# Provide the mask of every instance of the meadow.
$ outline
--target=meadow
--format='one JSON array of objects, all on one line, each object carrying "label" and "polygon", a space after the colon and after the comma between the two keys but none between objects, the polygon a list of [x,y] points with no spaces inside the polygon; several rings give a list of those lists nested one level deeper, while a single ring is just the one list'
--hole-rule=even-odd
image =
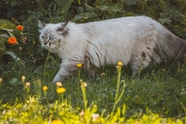
[{"label": "meadow", "polygon": [[99,73],[95,79],[80,67],[78,72],[73,76],[62,82],[59,82],[55,84],[51,83],[52,80],[59,67],[60,60],[56,58],[53,54],[48,54],[47,58],[44,65],[35,66],[27,65],[23,66],[21,62],[2,64],[1,69],[6,68],[7,72],[2,73],[1,75],[0,92],[1,105],[0,110],[0,123],[27,124],[37,123],[68,124],[74,123],[81,124],[98,123],[109,124],[116,123],[120,124],[124,123],[135,124],[144,124],[142,123],[151,124],[184,124],[186,121],[186,82],[185,84],[186,76],[185,65],[177,63],[165,63],[160,65],[154,64],[145,69],[139,70],[139,75],[135,77],[131,77],[131,69],[127,66],[119,66],[121,65],[103,67],[99,69]]}]

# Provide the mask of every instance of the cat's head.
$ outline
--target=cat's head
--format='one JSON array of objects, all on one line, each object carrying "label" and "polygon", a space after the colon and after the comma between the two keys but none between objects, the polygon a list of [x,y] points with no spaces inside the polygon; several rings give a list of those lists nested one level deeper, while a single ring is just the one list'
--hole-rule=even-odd
[{"label": "cat's head", "polygon": [[67,27],[68,23],[69,22],[65,23],[51,24],[46,24],[39,21],[38,25],[40,34],[39,39],[42,47],[44,47],[48,49],[57,49],[55,48],[59,47],[60,43],[61,43],[61,39],[65,39],[65,38],[69,33],[69,28]]}]

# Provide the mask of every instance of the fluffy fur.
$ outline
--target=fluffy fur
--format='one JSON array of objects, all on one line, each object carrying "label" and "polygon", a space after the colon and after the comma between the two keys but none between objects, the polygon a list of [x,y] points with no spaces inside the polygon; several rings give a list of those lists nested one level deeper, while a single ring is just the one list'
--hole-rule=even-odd
[{"label": "fluffy fur", "polygon": [[40,27],[40,37],[41,46],[59,55],[62,61],[59,71],[52,82],[62,81],[66,76],[71,75],[77,70],[76,64],[82,63],[84,68],[93,73],[95,68],[109,64],[116,65],[119,60],[125,65],[129,64],[131,67],[134,73],[140,68],[144,68],[148,66],[151,61],[153,61],[157,63],[161,63],[164,59],[169,59],[183,61],[183,56],[186,51],[186,41],[178,37],[173,34],[158,22],[148,17],[142,16],[138,16],[134,17],[126,17],[102,21],[92,22],[81,24],[77,24],[70,22],[66,23],[50,24],[44,24],[39,22],[38,26]]}]

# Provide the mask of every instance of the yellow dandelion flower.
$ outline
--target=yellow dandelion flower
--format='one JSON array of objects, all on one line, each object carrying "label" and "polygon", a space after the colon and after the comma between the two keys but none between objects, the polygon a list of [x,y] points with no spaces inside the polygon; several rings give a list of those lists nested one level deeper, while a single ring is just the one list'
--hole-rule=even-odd
[{"label": "yellow dandelion flower", "polygon": [[123,64],[120,60],[118,63],[118,66],[122,66]]},{"label": "yellow dandelion flower", "polygon": [[60,120],[54,120],[50,123],[53,124],[64,124],[64,122]]},{"label": "yellow dandelion flower", "polygon": [[30,82],[26,82],[25,86],[26,84],[26,87],[28,87],[30,86]]},{"label": "yellow dandelion flower", "polygon": [[84,87],[87,87],[87,83],[85,81],[83,84]]},{"label": "yellow dandelion flower", "polygon": [[62,85],[62,83],[60,82],[56,82],[56,86],[59,87],[63,86]]},{"label": "yellow dandelion flower", "polygon": [[83,110],[79,113],[79,117],[80,115],[81,117],[84,116],[85,112]]},{"label": "yellow dandelion flower", "polygon": [[79,62],[76,66],[79,68],[83,67],[82,66],[81,62],[80,64]]},{"label": "yellow dandelion flower", "polygon": [[57,88],[56,91],[58,94],[64,93],[66,90],[64,87],[60,87],[62,88]]},{"label": "yellow dandelion flower", "polygon": [[0,79],[0,83],[2,83],[3,79],[1,77]]},{"label": "yellow dandelion flower", "polygon": [[26,81],[25,80],[25,76],[22,76],[22,82]]},{"label": "yellow dandelion flower", "polygon": [[43,86],[43,91],[47,91],[48,89],[48,87],[47,86]]},{"label": "yellow dandelion flower", "polygon": [[92,118],[93,122],[99,122],[99,114],[92,114]]}]

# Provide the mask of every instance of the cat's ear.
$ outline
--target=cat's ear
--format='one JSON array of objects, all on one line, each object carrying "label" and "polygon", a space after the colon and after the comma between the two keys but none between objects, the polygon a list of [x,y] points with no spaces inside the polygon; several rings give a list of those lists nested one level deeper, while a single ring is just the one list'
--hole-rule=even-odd
[{"label": "cat's ear", "polygon": [[66,27],[69,22],[68,20],[64,25],[63,23],[63,27]]},{"label": "cat's ear", "polygon": [[38,23],[39,30],[43,29],[44,28],[46,24],[42,22],[39,20]]},{"label": "cat's ear", "polygon": [[69,28],[67,28],[68,23],[70,22],[68,21],[65,23],[61,23],[61,28],[60,26],[57,30],[59,33],[60,31],[62,35],[65,36],[69,34]]},{"label": "cat's ear", "polygon": [[69,22],[68,20],[66,23],[61,23],[61,27],[58,28],[57,31],[64,31],[64,30]]}]

